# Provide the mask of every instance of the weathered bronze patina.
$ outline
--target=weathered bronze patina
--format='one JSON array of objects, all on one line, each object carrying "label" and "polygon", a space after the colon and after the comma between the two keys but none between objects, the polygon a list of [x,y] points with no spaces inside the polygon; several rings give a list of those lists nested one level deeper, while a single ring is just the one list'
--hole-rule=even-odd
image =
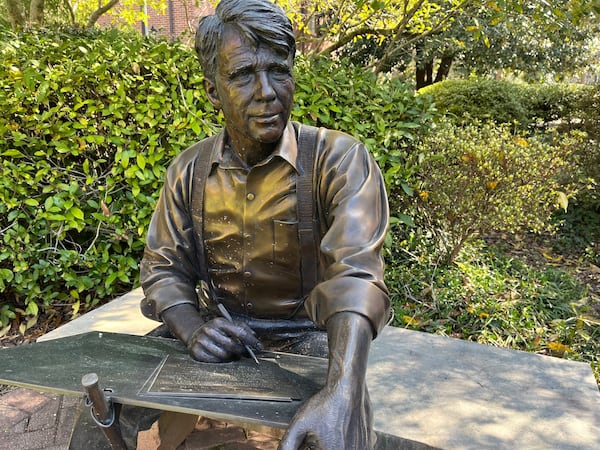
[{"label": "weathered bronze patina", "polygon": [[[366,449],[374,447],[370,404],[365,383],[365,372],[370,342],[383,327],[389,313],[389,299],[383,279],[383,262],[380,251],[388,225],[388,209],[382,175],[364,145],[346,134],[326,129],[315,130],[313,142],[298,144],[301,127],[289,121],[294,91],[293,68],[295,44],[292,26],[282,11],[267,0],[224,0],[217,6],[215,14],[201,19],[196,38],[196,48],[205,77],[204,86],[210,102],[224,113],[225,130],[216,137],[194,146],[178,156],[171,166],[147,235],[147,246],[141,268],[141,279],[146,297],[141,308],[146,315],[163,322],[186,346],[196,360],[213,363],[232,360],[247,355],[246,347],[259,350],[313,341],[326,334],[325,351],[309,344],[307,353],[329,354],[329,371],[326,384],[298,411],[281,443],[280,449],[291,450],[306,444],[328,449]],[[299,180],[307,167],[300,162],[308,144],[314,146],[313,175],[310,188],[314,207],[312,232],[317,250],[313,257],[299,235]],[[207,177],[196,176],[202,152],[211,151]],[[233,322],[221,317],[217,309],[219,302],[235,315]],[[299,325],[281,336],[275,329],[286,322]],[[258,335],[251,325],[257,318],[267,322]],[[200,189],[203,195],[200,207],[194,204]],[[307,320],[314,322],[316,329],[305,331]],[[197,291],[202,282],[206,295],[199,297]],[[307,268],[313,269],[314,281],[309,280]]]}]

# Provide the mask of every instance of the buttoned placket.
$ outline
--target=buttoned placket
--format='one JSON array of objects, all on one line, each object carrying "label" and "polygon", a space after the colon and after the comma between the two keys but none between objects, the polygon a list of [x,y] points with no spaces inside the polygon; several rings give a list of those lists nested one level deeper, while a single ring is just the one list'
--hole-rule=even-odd
[{"label": "buttoned placket", "polygon": [[[238,241],[233,249],[235,256],[224,262],[225,266],[232,263],[236,268],[233,272],[215,273],[216,277],[223,276],[225,284],[223,289],[231,288],[233,297],[227,297],[236,300],[235,310],[249,314],[264,313],[264,304],[260,299],[262,295],[256,284],[258,279],[269,284],[268,277],[278,270],[274,270],[270,275],[267,266],[273,267],[276,248],[274,242],[274,220],[286,222],[295,218],[295,206],[290,204],[291,210],[284,205],[290,202],[287,194],[281,195],[281,201],[273,202],[272,194],[282,192],[292,192],[295,181],[294,166],[281,156],[283,166],[289,165],[286,170],[294,172],[286,176],[272,175],[281,169],[277,163],[281,161],[276,154],[269,155],[266,159],[251,167],[245,164],[230,147],[225,144],[222,153],[217,158],[216,183],[210,199],[218,199],[222,195],[234,194],[234,198],[228,198],[226,202],[237,210],[230,216],[237,224],[237,235],[227,234],[227,239]],[[221,246],[226,242],[218,239],[214,242],[218,248],[215,255],[217,261],[230,249],[229,245]],[[218,229],[218,217],[207,220],[217,236],[223,236]],[[221,205],[217,203],[210,210],[223,211]],[[292,298],[295,294],[284,293],[282,298]],[[286,289],[276,285],[274,292]],[[272,214],[274,219],[269,220],[266,216]],[[270,293],[265,293],[266,297],[271,301]],[[274,205],[278,211],[271,211]],[[297,256],[297,250],[290,253]],[[285,187],[285,183],[290,183],[289,188]],[[276,183],[268,186],[264,183]],[[216,271],[220,271],[217,262]],[[271,243],[267,249],[266,244]]]},{"label": "buttoned placket", "polygon": [[248,258],[251,253],[251,247],[253,244],[254,236],[250,231],[248,225],[254,216],[256,212],[255,204],[256,198],[255,190],[253,188],[252,177],[253,171],[251,167],[246,173],[245,182],[245,197],[242,224],[243,247],[242,258],[242,272],[244,291],[243,308],[246,313],[250,313],[253,308],[253,304],[247,297],[247,293],[253,282],[253,275],[249,268],[250,261]]}]

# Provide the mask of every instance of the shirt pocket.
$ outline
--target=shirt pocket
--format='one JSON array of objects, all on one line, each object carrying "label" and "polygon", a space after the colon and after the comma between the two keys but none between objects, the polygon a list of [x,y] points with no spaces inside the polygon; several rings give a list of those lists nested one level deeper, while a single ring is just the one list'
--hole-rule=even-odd
[{"label": "shirt pocket", "polygon": [[298,239],[298,222],[294,220],[283,220],[273,219],[273,261],[275,265],[280,267],[280,269],[286,272],[297,272],[299,268],[300,257]]}]

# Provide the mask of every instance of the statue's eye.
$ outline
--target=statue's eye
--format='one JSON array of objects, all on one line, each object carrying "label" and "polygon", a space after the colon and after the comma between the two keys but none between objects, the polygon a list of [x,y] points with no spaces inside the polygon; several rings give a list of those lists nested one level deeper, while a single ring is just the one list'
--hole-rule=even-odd
[{"label": "statue's eye", "polygon": [[284,79],[290,76],[291,75],[291,71],[289,67],[285,65],[278,65],[271,67],[270,70],[271,75],[276,77],[279,79]]},{"label": "statue's eye", "polygon": [[238,82],[246,82],[251,80],[252,76],[252,72],[250,68],[243,68],[241,69],[236,71],[231,74],[229,78],[233,81]]}]

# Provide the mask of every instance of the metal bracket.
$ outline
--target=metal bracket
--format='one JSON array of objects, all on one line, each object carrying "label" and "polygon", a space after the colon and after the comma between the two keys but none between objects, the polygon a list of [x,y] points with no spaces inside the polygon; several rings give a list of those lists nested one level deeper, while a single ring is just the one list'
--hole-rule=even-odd
[{"label": "metal bracket", "polygon": [[90,408],[90,413],[93,420],[99,427],[104,428],[109,428],[113,426],[115,422],[116,413],[115,408],[109,398],[107,400],[109,410],[111,414],[106,423],[99,420],[99,416],[95,408],[93,403],[87,394],[84,394],[84,402],[85,406]]},{"label": "metal bracket", "polygon": [[94,373],[88,373],[82,377],[82,385],[85,391],[84,397],[85,405],[90,407],[90,412],[93,420],[102,430],[105,436],[108,440],[113,450],[128,450],[120,431],[116,417],[115,407],[109,397],[105,396],[105,390],[100,389],[98,383],[98,376]]}]

